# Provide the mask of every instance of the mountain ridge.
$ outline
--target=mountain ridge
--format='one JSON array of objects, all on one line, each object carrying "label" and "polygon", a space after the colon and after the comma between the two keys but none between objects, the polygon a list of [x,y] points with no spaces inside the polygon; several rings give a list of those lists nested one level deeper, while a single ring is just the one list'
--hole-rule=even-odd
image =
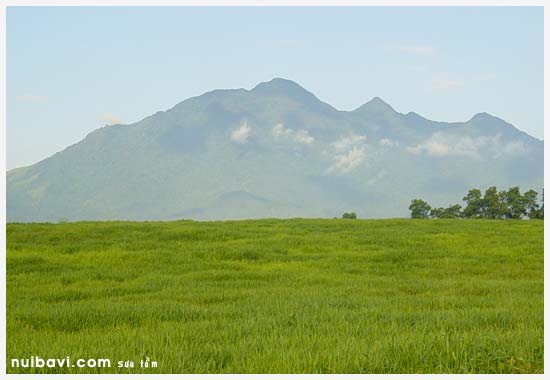
[{"label": "mountain ridge", "polygon": [[[168,219],[189,209],[196,219],[217,219],[303,216],[330,217],[352,209],[364,217],[393,217],[406,215],[409,198],[432,196],[436,202],[450,200],[469,186],[479,187],[484,184],[538,186],[542,184],[542,142],[501,119],[482,112],[463,122],[440,122],[429,120],[413,112],[401,113],[377,96],[353,111],[341,111],[324,102],[295,82],[279,77],[250,88],[213,90],[184,100],[167,110],[157,112],[134,123],[108,125],[92,131],[82,140],[33,165],[7,171],[7,195],[8,220],[16,221],[55,220],[59,218],[80,219]],[[231,191],[240,196],[224,199],[221,195]],[[444,190],[439,192],[427,187],[431,183]]]}]

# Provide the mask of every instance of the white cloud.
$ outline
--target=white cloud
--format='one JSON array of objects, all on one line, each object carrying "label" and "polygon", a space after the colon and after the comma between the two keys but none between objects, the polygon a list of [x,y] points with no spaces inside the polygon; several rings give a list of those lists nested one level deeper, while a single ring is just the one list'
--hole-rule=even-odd
[{"label": "white cloud", "polygon": [[17,95],[16,98],[17,101],[26,102],[42,102],[47,100],[47,97],[45,96],[28,94],[25,94],[21,95]]},{"label": "white cloud", "polygon": [[454,88],[458,88],[464,86],[464,81],[459,79],[455,79],[444,77],[439,77],[437,78],[433,78],[431,83],[432,89],[439,90],[446,90]]},{"label": "white cloud", "polygon": [[337,150],[346,150],[352,147],[360,144],[366,141],[367,137],[363,135],[352,135],[350,136],[344,137],[332,143],[331,146]]},{"label": "white cloud", "polygon": [[310,135],[308,131],[306,130],[301,129],[296,132],[294,136],[294,140],[300,143],[306,144],[308,145],[314,142],[315,141],[314,137]]},{"label": "white cloud", "polygon": [[240,144],[244,144],[248,142],[248,139],[251,133],[251,129],[248,125],[246,121],[245,121],[236,129],[231,132],[231,140],[235,142]]},{"label": "white cloud", "polygon": [[387,138],[384,138],[378,141],[379,145],[389,147],[394,147],[399,145],[399,143],[398,141]]},{"label": "white cloud", "polygon": [[328,172],[340,171],[341,172],[346,173],[356,168],[364,159],[367,154],[367,150],[366,145],[367,137],[363,135],[353,135],[355,134],[343,137],[331,143],[330,146],[335,153],[333,157],[334,163],[328,170]]},{"label": "white cloud", "polygon": [[526,153],[527,152],[527,148],[523,142],[518,140],[507,143],[502,146],[502,153],[506,155],[521,155]]},{"label": "white cloud", "polygon": [[505,155],[519,155],[526,152],[526,148],[523,142],[519,140],[503,143],[500,135],[490,137],[484,136],[473,138],[469,136],[458,137],[436,132],[428,139],[423,143],[407,148],[407,151],[413,154],[425,154],[436,157],[451,156],[461,156],[475,158],[480,158],[482,153],[486,153],[495,158]]},{"label": "white cloud", "polygon": [[435,50],[433,46],[429,45],[404,45],[406,46],[401,46],[399,49],[404,52],[420,55],[429,55],[433,54]]},{"label": "white cloud", "polygon": [[280,124],[277,124],[273,127],[272,132],[273,133],[275,137],[287,137],[291,135],[293,131],[291,129],[285,128],[283,124],[279,123]]},{"label": "white cloud", "polygon": [[451,147],[447,144],[443,142],[437,141],[429,140],[424,143],[415,146],[407,148],[408,151],[414,154],[419,154],[423,152],[431,156],[445,156],[451,154]]},{"label": "white cloud", "polygon": [[435,132],[429,139],[422,143],[412,147],[408,147],[407,151],[414,154],[419,154],[424,153],[428,155],[437,157],[453,155],[460,156],[478,157],[478,150],[487,144],[486,138],[479,138],[475,140],[468,136],[456,139],[438,132]]},{"label": "white cloud", "polygon": [[334,157],[335,163],[329,168],[329,172],[340,171],[346,173],[356,168],[364,159],[366,155],[366,149],[363,145],[362,147],[354,147],[347,152],[343,154],[339,154]]},{"label": "white cloud", "polygon": [[279,123],[274,126],[272,130],[274,136],[279,139],[289,139],[295,142],[308,145],[313,143],[315,140],[315,138],[309,134],[309,131],[302,129],[295,131],[289,128],[285,128],[283,124]]},{"label": "white cloud", "polygon": [[123,124],[124,122],[123,120],[117,117],[110,113],[106,113],[101,115],[100,115],[98,119],[100,121],[110,125],[119,124]]}]

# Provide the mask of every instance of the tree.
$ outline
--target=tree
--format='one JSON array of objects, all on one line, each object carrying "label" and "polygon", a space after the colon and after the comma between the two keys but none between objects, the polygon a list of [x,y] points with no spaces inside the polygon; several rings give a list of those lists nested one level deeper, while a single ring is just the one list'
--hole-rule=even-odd
[{"label": "tree", "polygon": [[541,199],[542,201],[542,205],[537,214],[537,217],[540,219],[544,219],[544,188],[542,191],[542,195]]},{"label": "tree", "polygon": [[483,217],[490,219],[500,219],[503,217],[505,210],[505,205],[502,204],[496,187],[493,186],[486,189],[485,194],[483,200]]},{"label": "tree", "polygon": [[522,195],[518,186],[507,189],[506,196],[507,212],[506,214],[507,218],[515,219],[519,219],[526,214],[526,209],[524,199]]},{"label": "tree", "polygon": [[539,206],[537,203],[538,193],[531,189],[529,191],[525,192],[523,196],[523,200],[524,206],[526,210],[526,215],[531,219],[535,219],[537,216],[539,210]]},{"label": "tree", "polygon": [[413,199],[408,207],[411,212],[411,218],[462,218],[511,219],[520,219],[528,217],[530,219],[544,219],[544,189],[542,189],[541,200],[541,207],[538,203],[538,193],[531,189],[523,194],[520,191],[519,186],[511,187],[508,190],[498,191],[494,185],[485,190],[483,197],[481,191],[475,188],[468,191],[467,195],[462,198],[466,205],[463,210],[461,204],[455,204],[445,208],[440,207],[432,208],[428,203],[421,199]]},{"label": "tree", "polygon": [[462,206],[458,204],[455,204],[450,206],[446,208],[441,207],[437,208],[432,208],[430,211],[430,217],[433,218],[460,218],[461,216],[461,210]]},{"label": "tree", "polygon": [[509,218],[509,214],[510,214],[508,205],[507,200],[507,193],[506,189],[498,192],[498,199],[500,204],[500,208],[501,212],[500,217],[501,219],[505,218]]},{"label": "tree", "polygon": [[444,208],[440,207],[436,208],[432,208],[430,211],[430,217],[433,218],[441,218],[445,210]]},{"label": "tree", "polygon": [[347,213],[347,212],[342,215],[343,220],[344,219],[357,219],[357,216],[355,212]]},{"label": "tree", "polygon": [[420,219],[425,219],[429,217],[431,208],[428,203],[423,200],[419,199],[413,199],[410,204],[409,209],[411,212],[411,218]]},{"label": "tree", "polygon": [[443,218],[452,218],[457,219],[455,218],[460,218],[461,214],[461,210],[462,206],[458,204],[454,204],[444,209],[440,217]]},{"label": "tree", "polygon": [[544,190],[543,188],[541,196],[541,200],[542,204],[540,208],[534,211],[530,217],[532,219],[544,219]]},{"label": "tree", "polygon": [[468,191],[468,194],[462,200],[466,202],[466,206],[463,212],[464,217],[469,218],[478,218],[483,216],[483,200],[481,195],[481,191],[478,189],[472,189]]}]

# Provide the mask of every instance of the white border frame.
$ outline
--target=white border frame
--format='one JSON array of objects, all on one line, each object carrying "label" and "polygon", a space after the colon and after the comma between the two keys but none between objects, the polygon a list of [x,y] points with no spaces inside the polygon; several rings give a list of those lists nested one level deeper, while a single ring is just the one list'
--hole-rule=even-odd
[{"label": "white border frame", "polygon": [[[342,374],[335,375],[246,374],[241,375],[231,374],[40,374],[6,374],[7,365],[6,350],[6,177],[6,79],[6,8],[10,6],[279,6],[436,6],[544,6],[545,21],[549,14],[544,0],[390,0],[230,0],[75,0],[5,0],[0,3],[0,87],[4,90],[0,96],[0,131],[0,170],[4,173],[0,178],[0,220],[3,226],[0,230],[0,246],[1,250],[0,271],[0,305],[2,309],[0,325],[0,375],[8,379],[103,379],[107,378],[126,379],[182,379],[197,380],[236,379],[240,380],[261,379],[345,380],[374,379],[478,379],[545,379],[545,374],[530,375],[517,374],[493,375],[475,374],[471,375],[439,374]],[[550,83],[548,72],[550,54],[548,47],[550,39],[550,28],[544,26],[544,92],[547,96]],[[544,288],[544,322],[546,327],[549,320],[548,304],[550,300],[549,292],[550,288],[546,275],[550,268],[550,263],[545,259],[544,268],[545,275]],[[545,145],[544,154],[545,179],[544,184],[547,189],[550,181],[547,174],[550,159]],[[545,333],[544,342],[544,364],[549,365],[550,354],[547,349],[550,339]],[[545,227],[544,234],[544,253],[545,257],[548,247],[547,240],[549,233]],[[550,110],[550,98],[545,95],[544,110]],[[548,117],[544,116],[544,130],[546,130]]]}]

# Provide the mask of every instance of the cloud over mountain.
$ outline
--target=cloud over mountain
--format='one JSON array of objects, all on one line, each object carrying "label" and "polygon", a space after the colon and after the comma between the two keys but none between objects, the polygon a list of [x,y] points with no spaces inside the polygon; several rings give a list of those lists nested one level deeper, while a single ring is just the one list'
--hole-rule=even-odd
[{"label": "cloud over mountain", "polygon": [[367,141],[367,137],[363,135],[349,135],[351,136],[347,136],[343,137],[336,141],[331,144],[336,150],[345,150],[363,143]]},{"label": "cloud over mountain", "polygon": [[251,128],[249,127],[247,122],[245,121],[237,128],[232,131],[230,139],[235,142],[239,144],[244,144],[248,142],[248,139],[251,133]]},{"label": "cloud over mountain", "polygon": [[441,156],[462,156],[480,159],[485,154],[490,154],[493,158],[497,158],[502,155],[520,155],[526,152],[525,144],[521,140],[503,141],[501,135],[472,137],[468,136],[459,136],[446,134],[442,132],[436,132],[429,137],[426,141],[411,147],[407,147],[407,151],[413,154],[425,154],[436,157]]},{"label": "cloud over mountain", "polygon": [[378,142],[380,146],[390,147],[394,147],[399,146],[399,142],[388,138],[383,138]]},{"label": "cloud over mountain", "polygon": [[308,145],[313,143],[316,139],[310,135],[309,131],[304,129],[294,130],[289,128],[285,128],[285,127],[282,123],[278,123],[273,127],[272,132],[276,138]]},{"label": "cloud over mountain", "polygon": [[366,149],[363,145],[359,147],[355,146],[345,153],[342,154],[338,154],[334,157],[335,161],[333,165],[329,168],[329,172],[339,171],[345,173],[349,172],[357,167],[363,160],[367,154]]}]

